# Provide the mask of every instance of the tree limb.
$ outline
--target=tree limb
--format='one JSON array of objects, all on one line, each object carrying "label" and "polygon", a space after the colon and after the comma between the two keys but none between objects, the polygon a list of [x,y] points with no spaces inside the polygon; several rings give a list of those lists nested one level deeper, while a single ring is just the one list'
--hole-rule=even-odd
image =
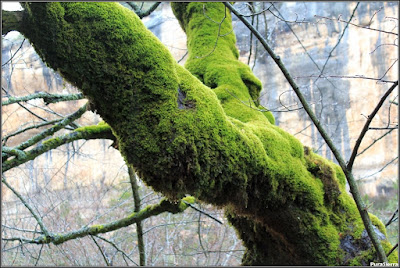
[{"label": "tree limb", "polygon": [[[134,200],[134,211],[139,213],[141,205],[141,201],[139,191],[139,187],[137,181],[137,177],[133,168],[129,166],[128,167],[128,172]],[[145,266],[146,264],[146,257],[144,241],[143,236],[143,229],[142,222],[138,221],[136,224],[139,254],[139,260],[140,266]]]},{"label": "tree limb", "polygon": [[102,125],[88,126],[79,128],[70,133],[57,137],[49,139],[45,141],[40,145],[33,149],[26,152],[25,153],[26,156],[22,158],[15,158],[2,162],[2,172],[5,172],[10,169],[17,166],[34,159],[38,156],[48,151],[70,142],[81,139],[89,140],[90,139],[108,139],[115,140],[115,137],[112,133],[111,129],[108,125],[104,124]]},{"label": "tree limb", "polygon": [[[87,104],[85,104],[79,109],[75,112],[66,117],[57,124],[50,128],[45,130],[38,134],[32,137],[26,141],[11,149],[23,150],[33,145],[47,137],[53,134],[78,118],[87,110]],[[3,162],[7,160],[7,155],[2,154],[2,158]]]},{"label": "tree limb", "polygon": [[138,212],[135,212],[124,218],[108,223],[88,226],[68,233],[51,233],[46,237],[45,235],[39,236],[34,239],[18,238],[2,238],[3,240],[12,241],[21,241],[32,244],[46,244],[53,243],[54,245],[58,245],[70,240],[91,235],[97,235],[102,233],[106,233],[123,228],[135,223],[142,221],[147,218],[158,215],[165,212],[169,212],[175,214],[183,212],[188,206],[185,201],[193,203],[194,199],[190,197],[187,197],[176,203],[173,203],[164,198],[157,204],[147,206]]},{"label": "tree limb", "polygon": [[373,228],[371,220],[369,216],[365,205],[362,199],[351,171],[347,167],[341,155],[324,129],[305,99],[299,88],[291,76],[278,55],[276,55],[266,41],[256,29],[228,2],[223,2],[255,35],[278,66],[298,97],[308,115],[331,150],[343,171],[349,184],[351,193],[352,193],[367,232],[378,254],[378,256],[381,262],[387,262],[387,258],[384,250]]},{"label": "tree limb", "polygon": [[51,103],[55,103],[63,101],[79,100],[84,98],[84,96],[82,93],[72,94],[52,94],[45,92],[40,92],[36,93],[21,97],[12,97],[10,96],[7,100],[2,102],[3,107],[4,106],[15,103],[20,102],[25,102],[33,99],[42,98],[45,103],[47,104]]},{"label": "tree limb", "polygon": [[48,125],[60,122],[63,119],[54,119],[56,120],[46,121],[42,123],[32,125],[22,129],[16,131],[7,135],[2,138],[3,144],[4,145],[10,137],[12,137],[20,134],[31,129],[38,128]]}]

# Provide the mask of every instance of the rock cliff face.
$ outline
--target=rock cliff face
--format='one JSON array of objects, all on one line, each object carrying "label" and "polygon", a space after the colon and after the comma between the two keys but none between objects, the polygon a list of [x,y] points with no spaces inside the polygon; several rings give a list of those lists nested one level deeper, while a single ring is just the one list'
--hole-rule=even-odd
[{"label": "rock cliff face", "polygon": [[[354,2],[292,2],[282,3],[272,3],[257,4],[252,7],[257,11],[268,9],[265,13],[253,19],[254,23],[279,55],[313,107],[320,120],[346,159],[350,158],[351,150],[368,116],[386,90],[392,84],[383,82],[397,80],[398,67],[397,60],[397,36],[387,32],[397,32],[398,2],[362,2],[358,5]],[[306,145],[313,147],[316,152],[330,159],[332,155],[306,114],[301,107],[290,87],[275,64],[242,23],[233,16],[238,47],[242,61],[249,64],[257,76],[263,83],[263,90],[261,96],[261,104],[272,111],[276,119],[276,124],[295,136]],[[26,40],[22,45],[18,58],[13,59],[14,65],[6,65],[2,70],[2,81],[11,95],[25,95],[37,91],[62,92],[76,92],[72,87],[64,83],[58,75],[44,66]],[[382,194],[381,189],[390,190],[397,178],[396,162],[398,129],[392,131],[357,158],[354,169],[355,176],[364,183],[364,192],[373,195]],[[168,3],[162,3],[152,15],[144,19],[146,25],[170,50],[182,65],[186,61],[186,38],[172,12]],[[397,126],[397,106],[386,102],[371,127],[387,128]],[[3,62],[8,61],[22,43],[21,37],[12,38],[13,34],[9,34],[3,44],[2,53]],[[361,152],[390,129],[369,130],[359,152]],[[18,128],[18,120],[9,120],[3,123],[3,136],[9,130]],[[235,6],[247,15],[251,13],[245,3],[239,3]],[[70,109],[67,102],[59,111]],[[87,120],[98,121],[99,119],[92,115]],[[353,25],[346,25],[350,18]],[[391,101],[396,97],[396,93],[390,97]],[[99,143],[98,147],[105,147],[104,143]],[[238,99],[238,106],[243,105]]]}]

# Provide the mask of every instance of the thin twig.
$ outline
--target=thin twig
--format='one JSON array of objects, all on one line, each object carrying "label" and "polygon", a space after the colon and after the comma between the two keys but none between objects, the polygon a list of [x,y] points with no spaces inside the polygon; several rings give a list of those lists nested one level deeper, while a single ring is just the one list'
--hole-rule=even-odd
[{"label": "thin twig", "polygon": [[388,258],[390,254],[391,255],[398,246],[398,243],[388,252],[387,256]]},{"label": "thin twig", "polygon": [[33,125],[17,131],[9,134],[7,135],[2,138],[3,143],[4,145],[9,138],[20,134],[31,129],[38,128],[52,124],[60,122],[63,119],[56,119],[54,120],[53,120]]},{"label": "thin twig", "polygon": [[398,160],[398,156],[396,157],[386,164],[380,169],[378,171],[366,176],[359,179],[357,180],[362,180],[373,176],[381,172],[388,166],[397,160]]},{"label": "thin twig", "polygon": [[320,18],[334,21],[338,21],[347,23],[356,27],[362,28],[374,31],[376,31],[380,32],[394,35],[398,36],[398,34],[393,32],[390,32],[378,29],[372,28],[371,28],[368,26],[359,25],[346,21],[345,21],[341,19],[337,19],[325,17],[323,16],[316,15],[313,17]]},{"label": "thin twig", "polygon": [[[143,232],[143,234],[145,234],[157,228],[170,225],[178,225],[190,223],[198,223],[198,220],[191,220],[193,221],[188,221],[174,222],[162,224],[154,226],[151,227]],[[206,221],[201,221],[204,222]]]},{"label": "thin twig", "polygon": [[206,258],[208,258],[208,255],[204,246],[202,242],[201,235],[201,217],[202,213],[199,212],[198,215],[198,227],[197,231],[199,243],[203,251]]},{"label": "thin twig", "polygon": [[162,213],[167,212],[174,214],[183,212],[188,206],[185,200],[180,200],[182,201],[176,203],[172,203],[166,199],[162,199],[159,203],[153,205],[149,205],[138,212],[137,213],[133,213],[124,218],[111,222],[103,224],[97,224],[85,227],[80,229],[65,233],[53,233],[52,236],[40,236],[34,239],[16,238],[12,239],[22,241],[25,243],[34,244],[47,244],[52,243],[58,245],[77,238],[80,238],[91,235],[95,235],[103,233],[107,233],[113,231],[129,226],[139,221],[143,221],[143,220],[153,216],[156,216]]},{"label": "thin twig", "polygon": [[103,258],[106,263],[107,266],[112,266],[109,261],[107,257],[100,246],[95,239],[94,239],[92,235],[90,235],[91,238],[101,253],[101,254]]},{"label": "thin twig", "polygon": [[[115,136],[113,135],[109,126],[105,125],[104,127],[98,127],[94,132],[91,128],[92,126],[83,127],[74,131],[70,133],[46,140],[45,144],[38,145],[37,147],[28,151],[24,151],[26,155],[26,157],[22,159],[14,158],[2,162],[2,173],[12,168],[27,162],[46,152],[56,148],[60,146],[71,142],[76,140],[83,139],[87,140],[90,139],[108,139],[115,140]],[[88,131],[85,129],[90,129],[93,131]]]},{"label": "thin twig", "polygon": [[220,224],[224,224],[221,221],[209,214],[208,213],[201,210],[197,208],[191,204],[185,201],[183,201],[184,203],[192,208],[197,211],[205,215],[219,223]]},{"label": "thin twig", "polygon": [[20,200],[23,204],[31,213],[36,220],[39,225],[41,229],[41,230],[45,236],[45,238],[47,238],[51,237],[50,234],[50,233],[45,226],[41,218],[33,209],[21,195],[7,182],[4,176],[3,175],[2,180],[3,184],[7,186]]},{"label": "thin twig", "polygon": [[[287,21],[284,20],[285,23],[290,30],[293,34],[305,52],[312,62],[317,68],[320,72],[322,74],[323,72],[323,68],[322,70],[312,57],[299,38]],[[283,16],[275,6],[273,3],[271,4],[281,17],[284,19],[284,17]],[[335,89],[336,87],[328,78],[327,80]]]},{"label": "thin twig", "polygon": [[34,116],[42,120],[43,121],[47,121],[45,122],[49,121],[47,119],[40,116],[33,112],[29,109],[23,105],[21,103],[17,102],[18,105]]},{"label": "thin twig", "polygon": [[38,256],[34,265],[35,266],[37,266],[41,256],[42,250],[44,246],[44,244],[42,244],[39,251]]},{"label": "thin twig", "polygon": [[358,156],[362,154],[370,148],[377,142],[383,138],[387,135],[391,133],[391,132],[396,129],[391,129],[388,131],[383,135],[376,139],[374,139],[374,141],[368,146],[359,153],[356,155]]},{"label": "thin twig", "polygon": [[391,217],[385,225],[385,227],[388,227],[393,221],[394,223],[394,219],[398,213],[398,209],[399,211],[398,207],[394,213],[393,213]]},{"label": "thin twig", "polygon": [[9,63],[9,62],[13,60],[13,59],[17,53],[22,47],[26,39],[24,38],[19,47],[11,57],[8,61],[3,64],[2,63],[2,67],[3,67]]},{"label": "thin twig", "polygon": [[327,58],[324,64],[323,65],[322,69],[319,76],[318,77],[314,82],[315,83],[320,77],[323,73],[329,60],[331,57],[333,52],[340,43],[349,25],[349,24],[353,18],[358,7],[360,3],[361,2],[357,2],[357,4],[353,10],[352,14],[350,17],[350,18],[342,32],[342,33],[339,38],[336,44],[331,50],[329,53]]},{"label": "thin twig", "polygon": [[23,229],[19,229],[19,228],[9,226],[2,224],[2,227],[9,229],[16,230],[22,232],[28,232],[32,233],[43,234],[43,232],[34,230]]},{"label": "thin twig", "polygon": [[219,38],[223,36],[225,36],[231,33],[232,31],[229,32],[225,34],[221,35],[221,32],[222,24],[226,18],[227,14],[226,13],[226,7],[225,10],[224,16],[220,22],[217,22],[210,18],[205,12],[205,5],[203,5],[203,12],[206,17],[210,20],[217,24],[219,24],[217,36],[216,40],[214,44],[214,46],[210,52],[203,56],[196,56],[196,58],[201,59],[207,57],[212,54],[215,50],[217,46]]},{"label": "thin twig", "polygon": [[93,235],[100,239],[110,244],[111,245],[119,252],[125,257],[127,258],[133,263],[137,266],[140,266],[133,260],[122,250],[113,242],[109,240],[98,235]]},{"label": "thin twig", "polygon": [[[320,77],[324,78],[331,78],[350,79],[360,79],[371,80],[383,83],[395,83],[398,81],[389,80],[385,80],[378,78],[371,77],[367,77],[363,75],[323,75]],[[311,78],[315,77],[319,77],[320,76],[314,75],[309,75],[307,76],[298,76],[294,77],[294,79]]]},{"label": "thin twig", "polygon": [[52,127],[32,137],[28,140],[15,147],[16,149],[23,150],[33,145],[43,139],[53,134],[64,127],[80,117],[86,112],[87,108],[87,103],[80,108],[75,112],[67,116],[61,121]]},{"label": "thin twig", "polygon": [[[270,8],[272,4],[269,7],[264,9],[258,12],[253,11],[255,10],[251,11],[253,13],[246,15],[247,14],[242,14],[243,17],[254,17],[264,13],[264,12],[269,11],[269,8]],[[250,6],[252,4],[249,4],[254,2],[248,2],[250,3],[246,3],[246,5]]]}]

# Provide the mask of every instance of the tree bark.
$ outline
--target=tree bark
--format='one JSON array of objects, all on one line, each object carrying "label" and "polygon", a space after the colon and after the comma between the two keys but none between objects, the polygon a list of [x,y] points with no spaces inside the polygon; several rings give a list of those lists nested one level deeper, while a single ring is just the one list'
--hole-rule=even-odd
[{"label": "tree bark", "polygon": [[[134,168],[143,180],[171,200],[177,200],[188,194],[199,200],[226,208],[228,219],[237,230],[247,249],[243,259],[244,265],[316,265],[367,264],[376,259],[375,253],[363,231],[363,226],[353,199],[346,193],[344,174],[338,166],[313,153],[296,139],[275,125],[272,114],[259,112],[258,96],[262,85],[248,67],[239,61],[230,16],[222,3],[174,3],[173,10],[188,37],[189,58],[185,69],[177,64],[168,51],[145,27],[134,13],[116,3],[51,2],[47,3],[23,3],[24,13],[22,23],[17,28],[28,38],[44,61],[82,91],[109,125],[118,140],[119,148],[127,163]],[[385,237],[385,226],[373,215],[372,220],[386,250],[392,248]]]}]

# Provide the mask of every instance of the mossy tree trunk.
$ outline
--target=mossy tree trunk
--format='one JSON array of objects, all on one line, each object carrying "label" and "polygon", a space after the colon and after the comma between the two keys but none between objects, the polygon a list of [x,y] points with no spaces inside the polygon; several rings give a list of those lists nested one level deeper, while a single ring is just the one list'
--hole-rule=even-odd
[{"label": "mossy tree trunk", "polygon": [[[259,104],[257,100],[262,85],[248,67],[239,61],[230,15],[222,3],[177,3],[172,5],[175,14],[188,37],[189,58],[185,69],[177,64],[168,51],[145,27],[135,14],[116,3],[53,2],[49,3],[25,3],[22,22],[14,27],[27,37],[45,62],[82,91],[97,111],[110,126],[118,140],[119,148],[127,163],[134,168],[144,181],[171,200],[177,200],[189,194],[204,202],[225,208],[229,220],[237,230],[247,249],[242,263],[246,265],[310,264],[331,265],[360,263],[361,259],[367,264],[375,259],[375,254],[367,238],[353,199],[346,193],[344,175],[338,166],[316,155],[290,135],[275,125],[272,114],[258,111]],[[377,218],[372,217],[385,249],[389,252],[390,246],[385,237],[385,228]]]}]

